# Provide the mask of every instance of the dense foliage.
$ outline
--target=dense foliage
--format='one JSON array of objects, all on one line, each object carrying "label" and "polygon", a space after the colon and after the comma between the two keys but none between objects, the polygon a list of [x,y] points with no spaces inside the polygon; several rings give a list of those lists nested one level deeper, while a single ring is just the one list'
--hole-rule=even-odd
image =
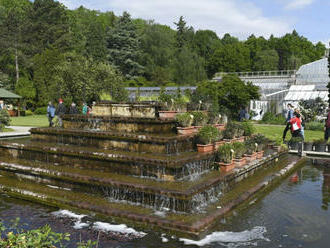
[{"label": "dense foliage", "polygon": [[301,112],[306,122],[321,120],[326,113],[327,108],[327,104],[319,97],[315,99],[303,100],[299,101],[299,105],[301,110]]},{"label": "dense foliage", "polygon": [[[19,218],[17,218],[10,227],[5,226],[1,221],[0,224],[0,247],[23,248],[44,248],[67,247],[63,244],[70,240],[70,233],[59,233],[53,232],[50,226],[46,225],[40,228],[31,230],[24,230],[18,226],[19,222]],[[89,248],[98,247],[97,242],[89,241],[85,242],[81,242],[77,244],[77,248]]]},{"label": "dense foliage", "polygon": [[176,31],[170,27],[141,19],[132,19],[126,11],[120,17],[111,12],[101,12],[80,7],[74,10],[69,10],[62,4],[54,0],[0,0],[0,84],[9,89],[15,91],[24,97],[28,106],[43,105],[49,100],[53,100],[60,96],[68,100],[81,101],[97,100],[102,92],[111,90],[111,98],[124,101],[123,86],[136,86],[193,85],[213,77],[215,72],[220,72],[296,69],[301,65],[321,58],[326,48],[320,43],[314,44],[295,31],[278,38],[272,36],[268,39],[251,35],[245,42],[226,34],[220,39],[215,32],[208,30],[195,30],[187,24],[182,16],[176,23]]},{"label": "dense foliage", "polygon": [[239,108],[248,106],[249,102],[252,100],[257,100],[260,96],[259,91],[259,87],[255,86],[250,83],[246,83],[241,80],[238,76],[232,75],[225,75],[220,83],[216,82],[204,82],[199,84],[196,90],[193,94],[191,98],[192,102],[195,106],[202,103],[202,108],[210,111],[211,115],[217,115],[218,113],[225,114],[230,117],[237,118]]},{"label": "dense foliage", "polygon": [[10,122],[10,117],[8,111],[4,109],[0,110],[0,131],[2,131],[5,126],[9,126]]}]

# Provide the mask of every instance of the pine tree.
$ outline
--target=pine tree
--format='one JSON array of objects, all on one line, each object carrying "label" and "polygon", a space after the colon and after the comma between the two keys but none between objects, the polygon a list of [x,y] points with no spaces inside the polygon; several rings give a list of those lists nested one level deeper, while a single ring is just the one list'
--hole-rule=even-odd
[{"label": "pine tree", "polygon": [[109,30],[107,40],[107,45],[109,57],[110,62],[114,64],[123,74],[126,78],[130,79],[134,77],[138,76],[142,74],[144,70],[143,66],[138,63],[138,60],[141,55],[140,47],[139,44],[140,42],[137,36],[136,28],[133,23],[130,16],[127,12],[124,12],[122,16],[118,19],[116,21],[113,28]]}]

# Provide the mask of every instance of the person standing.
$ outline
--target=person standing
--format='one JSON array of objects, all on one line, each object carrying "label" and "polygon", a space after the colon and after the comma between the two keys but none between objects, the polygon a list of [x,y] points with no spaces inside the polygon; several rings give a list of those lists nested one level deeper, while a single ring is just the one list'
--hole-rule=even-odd
[{"label": "person standing", "polygon": [[63,101],[60,97],[59,102],[59,103],[56,109],[55,115],[56,114],[58,117],[59,125],[61,128],[63,124],[62,117],[65,113],[66,115],[66,108],[64,104],[63,105]]},{"label": "person standing", "polygon": [[287,133],[290,128],[290,120],[294,117],[293,114],[293,105],[289,103],[288,102],[287,107],[288,109],[286,121],[286,126],[283,132],[283,141],[284,143],[285,139]]},{"label": "person standing", "polygon": [[246,109],[243,107],[241,107],[239,114],[239,121],[243,121],[246,117],[246,113],[247,113]]},{"label": "person standing", "polygon": [[324,137],[325,141],[329,141],[328,140],[330,136],[330,107],[328,110],[327,119],[326,119],[324,131],[325,131]]},{"label": "person standing", "polygon": [[75,103],[73,102],[70,107],[69,112],[69,114],[74,115],[79,113],[78,109],[77,108]]},{"label": "person standing", "polygon": [[55,116],[55,108],[51,101],[50,101],[47,107],[47,115],[49,123],[49,127],[52,127],[53,125],[53,119]]},{"label": "person standing", "polygon": [[83,104],[82,113],[83,115],[87,115],[88,111],[88,107],[85,101]]}]

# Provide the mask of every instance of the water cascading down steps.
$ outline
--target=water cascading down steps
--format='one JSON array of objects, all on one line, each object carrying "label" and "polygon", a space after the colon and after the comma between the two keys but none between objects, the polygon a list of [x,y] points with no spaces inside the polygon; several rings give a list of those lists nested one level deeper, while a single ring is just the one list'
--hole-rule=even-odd
[{"label": "water cascading down steps", "polygon": [[35,128],[31,130],[32,137],[28,139],[10,140],[0,142],[0,186],[2,191],[14,196],[55,206],[91,211],[106,216],[111,216],[116,220],[141,224],[191,234],[198,234],[204,230],[208,222],[203,226],[197,220],[208,217],[208,206],[218,201],[223,192],[226,181],[219,171],[213,170],[214,154],[200,154],[194,150],[194,136],[182,136],[175,133],[176,121],[167,119],[159,119],[157,115],[158,105],[99,103],[96,107],[93,116],[73,115],[64,116],[64,128]]}]

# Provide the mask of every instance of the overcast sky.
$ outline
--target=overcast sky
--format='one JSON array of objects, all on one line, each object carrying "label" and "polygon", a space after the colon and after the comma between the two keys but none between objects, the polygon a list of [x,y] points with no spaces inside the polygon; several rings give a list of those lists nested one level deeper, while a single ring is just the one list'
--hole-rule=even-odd
[{"label": "overcast sky", "polygon": [[193,26],[195,30],[202,29],[209,29],[215,31],[221,38],[225,33],[229,33],[243,40],[247,38],[250,34],[261,35],[268,38],[270,34],[280,36],[295,29],[310,40],[314,42],[321,41],[327,44],[330,40],[330,0],[58,0],[70,9],[74,9],[82,5],[87,8],[103,11],[113,11],[117,15],[121,15],[123,11],[127,11],[131,14],[133,18],[141,18],[151,20],[161,24],[165,24],[174,27],[174,24],[182,14],[190,27]]}]

